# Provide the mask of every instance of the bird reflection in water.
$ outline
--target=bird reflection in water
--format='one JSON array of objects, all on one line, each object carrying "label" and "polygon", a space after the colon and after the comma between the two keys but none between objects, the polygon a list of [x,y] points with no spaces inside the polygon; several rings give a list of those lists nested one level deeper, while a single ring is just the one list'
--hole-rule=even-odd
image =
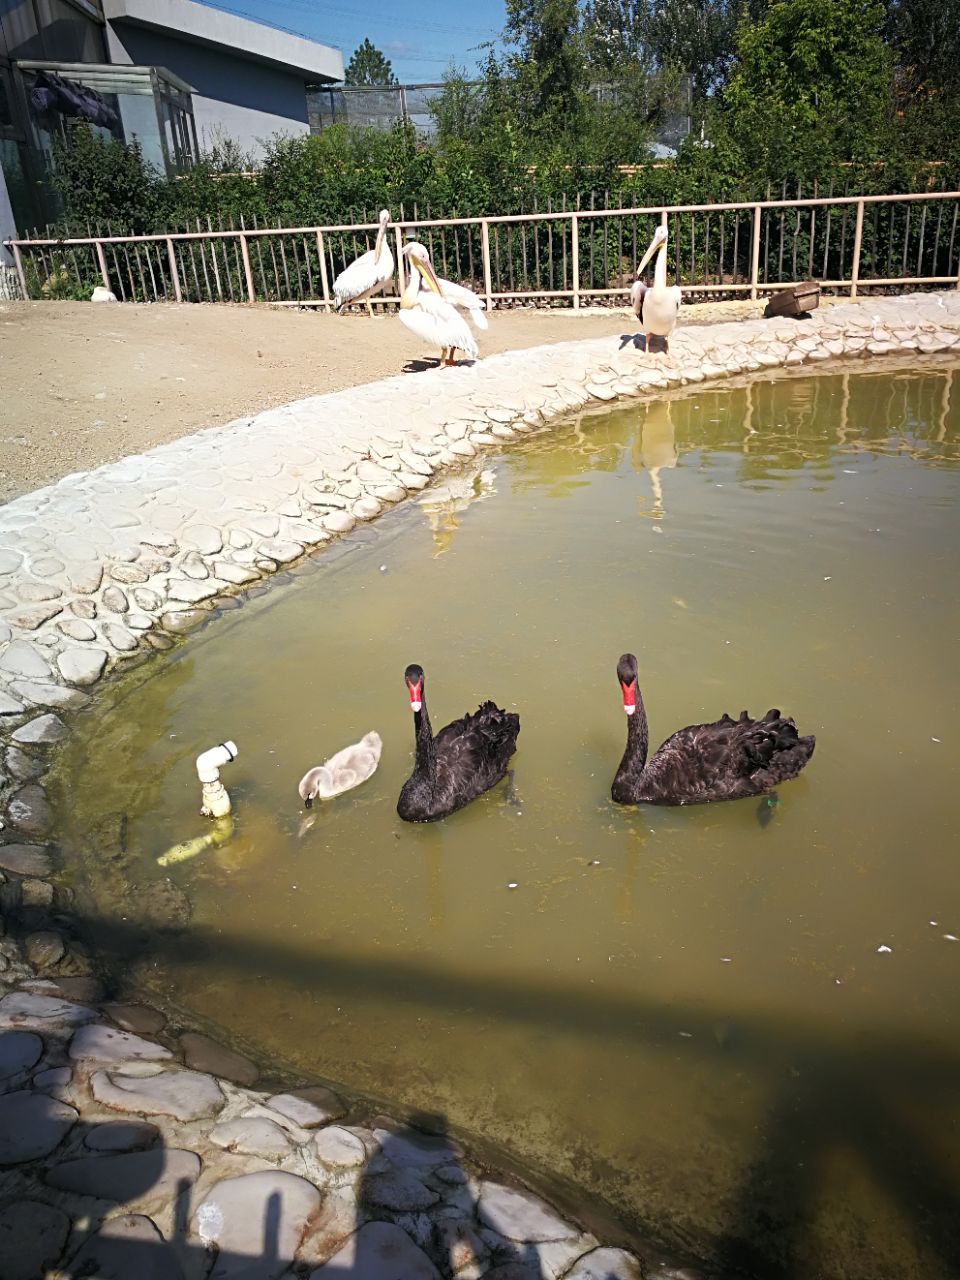
[{"label": "bird reflection in water", "polygon": [[631,447],[631,459],[636,471],[646,470],[649,474],[653,499],[652,510],[640,512],[656,520],[663,520],[664,512],[663,492],[660,470],[676,468],[680,455],[676,445],[674,423],[671,415],[672,403],[669,399],[651,401],[645,405]]},{"label": "bird reflection in water", "polygon": [[460,515],[473,503],[490,496],[496,492],[494,471],[476,462],[459,472],[446,476],[443,483],[432,487],[418,500],[432,534],[435,547],[434,559],[448,550],[460,525]]}]

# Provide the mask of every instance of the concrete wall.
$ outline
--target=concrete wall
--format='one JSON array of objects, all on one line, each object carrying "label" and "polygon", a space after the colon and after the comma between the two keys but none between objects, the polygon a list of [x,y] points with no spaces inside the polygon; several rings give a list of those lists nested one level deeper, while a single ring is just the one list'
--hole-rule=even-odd
[{"label": "concrete wall", "polygon": [[9,238],[16,238],[18,233],[9,197],[4,174],[0,167],[0,267],[13,264],[13,256],[3,246],[2,242]]},{"label": "concrete wall", "polygon": [[304,76],[300,73],[286,72],[154,31],[117,21],[107,27],[110,55],[112,62],[162,66],[174,72],[197,90],[193,97],[194,114],[201,145],[207,145],[219,134],[231,137],[256,157],[263,153],[259,141],[274,133],[305,134],[309,132]]}]

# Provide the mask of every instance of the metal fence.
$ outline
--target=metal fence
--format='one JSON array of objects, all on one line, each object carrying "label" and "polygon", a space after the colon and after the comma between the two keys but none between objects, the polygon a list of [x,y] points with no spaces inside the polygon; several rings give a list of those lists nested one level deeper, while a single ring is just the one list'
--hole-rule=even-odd
[{"label": "metal fence", "polygon": [[[890,196],[825,197],[801,200],[552,212],[482,218],[403,220],[392,227],[397,257],[409,230],[427,245],[439,274],[472,287],[492,306],[537,304],[578,308],[588,303],[622,303],[628,293],[635,266],[660,221],[669,227],[668,263],[671,276],[691,297],[757,297],[805,279],[818,279],[827,291],[855,295],[866,290],[960,285],[960,191]],[[123,301],[264,302],[283,305],[332,307],[332,281],[346,264],[373,245],[377,224],[279,228],[202,226],[191,232],[10,240],[22,289],[27,297],[84,297],[96,285],[106,285]],[[377,300],[396,303],[398,295],[390,292]]]}]

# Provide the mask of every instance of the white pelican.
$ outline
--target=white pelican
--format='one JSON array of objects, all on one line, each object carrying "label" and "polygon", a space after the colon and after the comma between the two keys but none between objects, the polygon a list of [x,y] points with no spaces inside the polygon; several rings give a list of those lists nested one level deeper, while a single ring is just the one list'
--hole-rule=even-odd
[{"label": "white pelican", "polygon": [[[663,339],[663,350],[667,351],[667,339],[676,326],[682,295],[679,286],[668,287],[666,281],[666,249],[668,234],[666,224],[657,227],[652,241],[636,270],[636,279],[631,289],[631,298],[634,310],[647,341],[647,351],[651,350],[650,339],[655,336]],[[653,286],[647,287],[641,278],[643,272],[653,253],[657,253]]]},{"label": "white pelican", "polygon": [[391,220],[390,212],[384,208],[379,215],[379,226],[374,249],[364,253],[345,268],[334,280],[333,289],[335,310],[340,312],[345,305],[365,301],[369,315],[374,315],[369,298],[383,289],[394,273],[395,266],[393,254],[387,239],[387,228]]},{"label": "white pelican", "polygon": [[[441,286],[428,259],[412,255],[410,279],[401,297],[399,319],[416,336],[440,348],[440,365],[454,365],[453,352],[459,348],[470,359],[478,359],[478,348],[468,325],[452,304],[441,297]],[[427,290],[421,294],[421,280],[426,282]]]},{"label": "white pelican", "polygon": [[[485,303],[473,292],[468,288],[437,276],[441,296],[459,310],[465,312],[477,329],[485,331],[488,327],[488,322],[484,313]],[[414,259],[430,264],[429,254],[425,246],[419,242],[414,240],[408,242],[403,249],[403,255],[408,261]]]}]

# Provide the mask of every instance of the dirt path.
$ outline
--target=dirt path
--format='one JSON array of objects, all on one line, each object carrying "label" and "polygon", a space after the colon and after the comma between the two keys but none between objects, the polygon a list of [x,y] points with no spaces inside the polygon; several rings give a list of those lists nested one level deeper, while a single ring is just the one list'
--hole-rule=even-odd
[{"label": "dirt path", "polygon": [[[0,303],[0,502],[79,470],[86,470],[240,416],[294,400],[420,368],[429,353],[390,315],[333,315],[258,307],[66,303]],[[628,310],[593,309],[583,312],[518,310],[493,314],[488,332],[479,335],[482,355],[579,338],[614,337],[635,331],[635,320]],[[682,324],[759,314],[763,303],[716,303],[685,309]]]}]

